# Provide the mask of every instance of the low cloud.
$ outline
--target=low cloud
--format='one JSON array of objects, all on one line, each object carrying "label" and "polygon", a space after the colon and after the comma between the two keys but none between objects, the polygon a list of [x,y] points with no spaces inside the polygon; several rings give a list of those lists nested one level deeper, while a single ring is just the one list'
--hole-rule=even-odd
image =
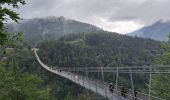
[{"label": "low cloud", "polygon": [[[140,27],[138,26],[147,25],[155,22],[160,19],[169,20],[170,18],[169,8],[170,9],[169,3],[170,5],[170,0],[89,0],[91,1],[83,0],[26,0],[27,4],[23,6],[18,10],[16,11],[21,14],[22,18],[28,19],[37,17],[56,16],[64,16],[68,18],[77,20],[93,24],[101,27],[108,30],[112,31],[116,30],[118,32],[131,31],[138,28]],[[130,22],[133,27],[129,27],[129,30],[128,28],[128,22],[129,24]],[[122,27],[122,23],[125,23],[127,26],[123,25]],[[121,26],[119,27],[120,24],[116,24],[121,22]]]}]

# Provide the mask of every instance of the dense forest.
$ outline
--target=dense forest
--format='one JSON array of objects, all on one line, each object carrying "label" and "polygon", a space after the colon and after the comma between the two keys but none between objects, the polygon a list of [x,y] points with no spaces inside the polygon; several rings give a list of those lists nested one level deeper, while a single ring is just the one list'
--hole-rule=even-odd
[{"label": "dense forest", "polygon": [[[38,46],[39,50],[38,54],[43,62],[51,66],[66,67],[96,67],[100,66],[107,67],[131,66],[147,64],[148,65],[154,64],[154,59],[157,55],[161,53],[160,44],[162,43],[155,41],[149,39],[133,38],[127,36],[110,33],[81,33],[79,34],[73,34],[67,35],[62,37],[57,40],[46,41]],[[33,52],[29,46],[24,43],[19,45],[14,49],[7,48],[5,52],[6,52],[5,59],[3,60],[7,63],[7,67],[10,71],[11,67],[10,61],[14,57],[18,63],[21,73],[25,73],[25,72],[39,76],[40,76],[43,81],[42,87],[46,87],[50,90],[49,93],[50,100],[81,100],[86,100],[88,95],[89,99],[94,100],[99,96],[79,86],[66,79],[64,79],[45,70],[41,67],[37,61]],[[143,78],[143,75],[134,75],[136,87],[141,90],[145,87],[141,84],[148,82],[147,78]],[[129,85],[128,75],[122,75],[119,81],[120,85],[124,85],[128,87]],[[115,82],[112,74],[105,74],[107,82]],[[88,74],[92,77],[95,77],[95,74]]]},{"label": "dense forest", "polygon": [[[169,41],[166,43],[156,41],[149,39],[144,39],[136,37],[131,37],[111,32],[107,32],[97,28],[97,27],[86,24],[86,32],[82,33],[78,33],[68,34],[59,38],[59,39],[54,38],[46,39],[38,43],[37,48],[39,48],[38,54],[43,62],[53,67],[109,67],[133,66],[137,66],[159,64],[170,64],[170,50]],[[14,8],[19,8],[19,5],[24,5],[26,1],[22,0],[1,0],[0,3],[0,80],[0,100],[100,100],[98,99],[104,100],[106,99],[98,95],[89,91],[86,89],[70,81],[59,76],[49,72],[43,69],[37,61],[33,52],[30,45],[26,42],[24,42],[22,37],[23,33],[8,33],[5,25],[8,20],[12,20],[16,22],[20,19],[19,15],[10,8],[6,7],[2,5],[8,5]],[[163,98],[170,99],[169,85],[170,81],[168,75],[157,74],[153,76],[152,83],[152,94]],[[146,85],[145,85],[148,81],[147,75],[143,74],[133,74],[134,81],[135,87],[139,91],[145,91]],[[119,84],[126,87],[130,87],[129,77],[126,73],[119,76]],[[115,78],[113,73],[104,73],[105,78],[107,82],[111,82],[115,83]],[[68,31],[71,28],[78,32],[82,32],[82,30],[77,28],[80,24],[74,21],[71,21],[71,24],[76,23],[75,27],[68,27]],[[91,77],[96,78],[96,74],[92,73],[88,75]],[[64,18],[59,18],[59,22]],[[37,37],[34,40],[36,43]],[[83,28],[83,23],[81,23],[82,27]],[[39,30],[43,32],[45,30]],[[94,33],[90,33],[94,31]]]},{"label": "dense forest", "polygon": [[[97,98],[98,95],[95,94],[66,79],[65,79],[43,69],[37,61],[33,52],[29,47],[30,46],[23,46],[23,44],[19,45],[15,49],[13,48],[6,48],[5,51],[5,55],[3,55],[2,60],[6,69],[7,72],[13,72],[13,62],[11,62],[14,58],[17,65],[19,70],[18,69],[20,75],[31,75],[34,77],[31,79],[27,79],[31,81],[27,83],[29,84],[32,84],[32,82],[36,82],[35,85],[39,88],[36,90],[29,90],[27,91],[32,93],[30,93],[33,97],[33,93],[34,94],[38,97],[35,98],[35,100],[76,100],[86,100],[87,95],[89,98],[89,100],[93,100]],[[34,93],[37,92],[38,90],[40,93],[40,97],[38,96],[39,95]],[[25,89],[29,88],[31,87],[27,87],[27,84],[25,84]],[[40,91],[40,87],[44,88],[44,89]],[[41,98],[42,95],[45,98]],[[25,82],[24,80],[21,82]],[[26,96],[25,94],[24,98]],[[30,99],[33,100],[34,100],[34,99]],[[26,98],[28,98],[27,96]],[[18,100],[17,98],[16,100]],[[16,92],[17,94],[17,91]]]},{"label": "dense forest", "polygon": [[102,33],[92,33],[86,34],[82,33],[78,34],[72,34],[61,37],[59,40],[55,41],[56,40],[46,41],[39,46],[40,50],[40,53],[43,61],[50,65],[64,66],[81,67],[86,66],[95,67],[99,66],[108,67],[106,66],[113,67],[122,66],[149,65],[153,64],[154,58],[157,55],[161,53],[161,48],[160,50],[161,43],[159,42],[148,39],[134,38],[122,35],[115,34],[107,32],[105,33],[100,32]]},{"label": "dense forest", "polygon": [[[122,35],[120,35],[106,32],[104,33],[91,33],[87,34],[83,33],[77,34],[72,34],[61,37],[59,40],[54,40],[46,41],[43,43],[39,45],[39,50],[38,55],[39,53],[40,57],[44,63],[54,67],[100,67],[98,66],[107,67],[113,67],[130,66],[134,66],[151,65],[155,63],[155,57],[159,55],[162,52],[160,48],[161,44],[162,43],[152,40],[148,39],[134,38]],[[136,86],[139,90],[143,90],[144,86],[142,85],[148,82],[147,78],[144,78],[144,75],[140,75],[136,74],[135,73],[134,78]],[[130,85],[129,80],[129,75],[125,74],[119,79],[120,85],[124,85],[127,87],[131,86]],[[115,78],[112,74],[108,73],[107,75],[105,72],[107,82],[114,82]],[[95,73],[90,76],[95,76]]]}]

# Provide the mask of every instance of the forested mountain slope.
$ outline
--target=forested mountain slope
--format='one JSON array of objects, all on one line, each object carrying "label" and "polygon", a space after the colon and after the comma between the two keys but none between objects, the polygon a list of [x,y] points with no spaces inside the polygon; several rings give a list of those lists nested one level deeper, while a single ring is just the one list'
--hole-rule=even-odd
[{"label": "forested mountain slope", "polygon": [[103,32],[95,33],[83,34],[85,33],[77,34],[73,34],[67,35],[63,37],[56,41],[55,40],[47,41],[43,43],[39,46],[42,58],[44,61],[51,65],[66,66],[94,66],[92,67],[99,66],[111,66],[109,67],[118,66],[125,66],[144,65],[148,65],[153,64],[153,62],[155,55],[160,53],[160,42],[154,41],[154,40],[138,38],[133,38],[128,36],[110,33],[108,32],[103,33]]},{"label": "forested mountain slope", "polygon": [[[148,65],[153,64],[154,58],[156,55],[161,53],[160,46],[160,42],[148,39],[136,38],[118,34],[106,32],[99,32],[97,33],[89,33],[71,34],[60,37],[58,40],[53,40],[45,41],[37,46],[40,50],[38,53],[42,61],[46,64],[51,66],[68,67],[96,67],[101,66],[105,67],[109,66],[112,67],[142,65]],[[14,54],[13,56],[17,57],[20,66],[22,71],[25,72],[37,74],[39,76],[41,76],[44,81],[44,85],[50,87],[50,94],[51,100],[56,100],[56,98],[59,100],[67,100],[67,98],[72,98],[72,100],[79,100],[83,97],[85,98],[80,100],[87,100],[85,96],[89,96],[90,99],[96,96],[88,91],[88,92],[84,89],[66,79],[64,79],[45,70],[40,66],[34,56],[33,52],[27,49],[23,48],[20,52]],[[145,82],[148,82],[146,77],[138,75],[133,76],[135,85],[139,90],[144,87],[140,85],[145,85]],[[119,85],[124,85],[129,86],[129,75],[123,75],[125,76],[120,76]],[[106,77],[105,77],[107,82],[114,82],[113,73],[109,74],[105,73]],[[89,74],[89,77],[95,77],[95,75]],[[97,99],[91,99],[93,100],[98,100]]]},{"label": "forested mountain slope", "polygon": [[[72,34],[64,36],[57,40],[54,40],[46,41],[38,46],[40,50],[38,53],[41,59],[44,63],[49,65],[53,67],[100,67],[98,66],[107,67],[133,66],[137,65],[141,66],[154,64],[154,60],[156,56],[161,54],[161,48],[160,50],[161,42],[156,41],[149,39],[135,38],[123,35],[110,33],[108,32],[98,32],[100,33],[95,33],[83,34],[85,33],[77,34]],[[138,89],[143,89],[144,86],[145,88],[145,83],[148,82],[147,75],[146,78],[142,75],[135,75],[134,78],[134,83]],[[122,75],[119,81],[121,83],[118,85],[123,85],[127,87],[131,86],[130,85],[129,79],[129,75]],[[106,75],[106,81],[109,82],[114,82],[115,80],[113,77],[113,73],[105,73]],[[96,75],[92,75],[93,78]]]},{"label": "forested mountain slope", "polygon": [[81,22],[66,18],[61,16],[62,17],[55,17],[37,18],[33,19],[25,20],[20,21],[19,24],[17,24],[11,23],[6,25],[7,28],[9,32],[24,32],[24,36],[28,42],[29,42],[34,45],[35,45],[42,42],[44,40],[57,39],[61,36],[71,33],[80,33],[84,32],[85,33],[94,32],[103,31],[103,30],[93,25]]}]

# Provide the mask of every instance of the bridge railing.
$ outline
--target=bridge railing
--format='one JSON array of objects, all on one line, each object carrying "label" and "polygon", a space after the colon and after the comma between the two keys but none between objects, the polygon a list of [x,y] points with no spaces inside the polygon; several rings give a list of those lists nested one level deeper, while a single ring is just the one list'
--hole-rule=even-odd
[{"label": "bridge railing", "polygon": [[[105,97],[110,99],[111,100],[120,100],[122,92],[121,94],[121,88],[120,86],[116,87],[116,90],[115,88],[113,93],[112,94],[109,90],[109,83],[97,79],[93,79],[86,76],[79,75],[79,74],[74,73],[73,74],[71,70],[61,70],[61,68],[51,68],[43,63],[39,58],[36,52],[37,51],[34,51],[37,59],[42,66],[48,70],[59,75],[71,80],[76,83],[84,87]],[[139,92],[138,92],[137,96],[137,100],[148,100],[149,96],[149,95]],[[133,91],[129,89],[127,89],[126,98],[128,98],[128,100],[135,100],[134,97]],[[151,100],[165,100],[163,99],[159,98],[152,96],[151,95]]]}]

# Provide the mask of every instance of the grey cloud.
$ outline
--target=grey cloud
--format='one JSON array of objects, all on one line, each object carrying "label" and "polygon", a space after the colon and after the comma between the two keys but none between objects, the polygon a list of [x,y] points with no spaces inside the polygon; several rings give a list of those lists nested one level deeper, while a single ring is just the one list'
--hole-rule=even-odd
[{"label": "grey cloud", "polygon": [[99,17],[111,22],[120,21],[134,21],[139,22],[144,24],[148,24],[152,23],[157,20],[162,19],[170,19],[170,13],[169,9],[170,9],[169,3],[170,5],[170,0],[26,0],[27,4],[17,11],[20,13],[23,18],[43,17],[50,16],[65,16],[69,18],[77,19],[86,22],[92,22],[93,25],[93,20],[94,20]]},{"label": "grey cloud", "polygon": [[145,24],[149,24],[155,22],[155,21],[163,19],[168,20],[166,19],[170,20],[170,10],[169,12],[170,6],[169,7],[170,1],[166,0],[149,0],[147,1],[146,1],[140,4],[136,5],[131,5],[131,7],[125,7],[119,11],[117,11],[114,15],[113,14],[110,18],[111,21],[124,20],[128,20],[137,21]]}]

